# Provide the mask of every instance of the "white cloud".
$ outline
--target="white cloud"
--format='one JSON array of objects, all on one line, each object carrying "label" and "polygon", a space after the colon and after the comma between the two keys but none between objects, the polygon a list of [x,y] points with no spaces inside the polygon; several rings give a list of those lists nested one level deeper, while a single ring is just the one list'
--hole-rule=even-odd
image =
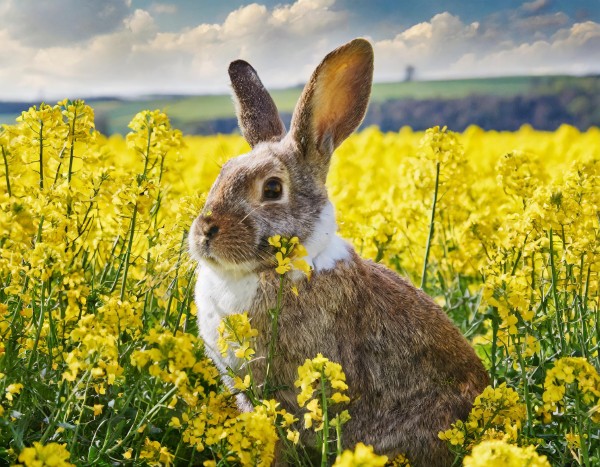
[{"label": "white cloud", "polygon": [[150,11],[155,14],[167,14],[172,15],[177,14],[178,10],[177,6],[173,4],[161,3],[153,3],[150,7]]},{"label": "white cloud", "polygon": [[[531,40],[519,41],[512,40],[508,37],[503,41],[496,31],[489,32],[478,23],[465,24],[459,18],[448,13],[435,16],[428,22],[418,24],[404,31],[391,40],[378,41],[374,44],[377,58],[376,77],[382,80],[400,79],[406,65],[415,66],[418,76],[429,79],[476,76],[497,76],[518,74],[567,73],[580,74],[600,71],[600,24],[590,21],[560,29],[550,36],[537,40],[533,34]],[[560,16],[555,24],[564,24]]]},{"label": "white cloud", "polygon": [[[500,48],[487,54],[479,56],[477,61],[472,66],[478,75],[497,74],[528,74],[563,73],[582,74],[600,72],[600,24],[589,21],[584,23],[577,23],[568,28],[564,28],[558,31],[548,39],[517,44],[512,47]],[[460,73],[460,67],[456,67],[456,73]]]},{"label": "white cloud", "polygon": [[109,33],[118,29],[129,12],[128,0],[103,0],[99,2],[95,0],[54,0],[50,1],[28,0],[2,0],[0,11],[4,26],[14,38],[28,45],[40,47],[69,44],[87,40],[99,34]]},{"label": "white cloud", "polygon": [[[27,47],[13,40],[9,31],[0,31],[0,38],[6,36],[5,47],[0,54],[12,58],[16,53],[30,59],[14,60],[0,75],[0,98],[12,98],[16,95],[35,99],[42,93],[49,99],[80,96],[113,94],[120,95],[163,92],[174,93],[225,92],[228,88],[227,68],[230,61],[239,58],[248,59],[260,71],[264,81],[272,86],[285,86],[306,80],[319,59],[332,47],[342,42],[332,30],[343,28],[347,12],[329,10],[335,0],[299,0],[292,4],[269,9],[257,3],[249,4],[231,12],[221,24],[203,24],[177,32],[160,32],[150,11],[137,9],[122,20],[119,28],[115,31],[96,35],[85,42],[68,45],[60,43],[44,48]],[[12,78],[12,74],[20,76],[19,81]]]},{"label": "white cloud", "polygon": [[526,32],[533,32],[549,28],[563,27],[569,23],[569,18],[564,12],[558,12],[556,13],[539,15],[516,19],[515,21],[518,27]]},{"label": "white cloud", "polygon": [[313,30],[319,30],[338,23],[346,16],[337,11],[332,11],[328,9],[335,4],[335,0],[297,0],[295,3],[279,6],[274,9],[269,20],[269,24],[275,27],[285,27],[290,29],[295,33],[302,33],[307,22]]},{"label": "white cloud", "polygon": [[526,2],[521,5],[521,9],[524,11],[531,13],[535,13],[540,11],[546,8],[550,5],[550,0],[535,0],[530,2]]},{"label": "white cloud", "polygon": [[376,78],[384,80],[400,79],[407,65],[412,65],[421,76],[431,78],[443,76],[449,66],[463,55],[475,53],[482,48],[483,36],[480,30],[480,25],[477,21],[466,25],[456,16],[446,12],[435,15],[430,21],[418,24],[402,32],[392,39],[379,41],[374,44],[376,56]]},{"label": "white cloud", "polygon": [[269,14],[265,6],[254,3],[235,10],[228,15],[223,25],[222,30],[223,36],[229,39],[247,36],[260,33],[264,24],[268,18]]},{"label": "white cloud", "polygon": [[136,9],[132,15],[124,20],[125,26],[135,35],[151,34],[156,32],[156,27],[154,19],[147,11],[140,9]]},{"label": "white cloud", "polygon": [[[230,61],[241,57],[253,64],[268,87],[288,86],[304,82],[327,51],[356,36],[369,36],[370,28],[348,30],[348,11],[336,9],[335,0],[298,0],[294,3],[270,8],[258,3],[248,4],[233,11],[220,23],[205,23],[173,32],[161,32],[156,19],[161,12],[157,2],[146,10],[128,8],[126,15],[116,14],[127,0],[110,0],[106,5],[113,7],[95,13],[111,18],[112,27],[69,42],[64,40],[49,41],[42,46],[24,41],[14,29],[0,26],[0,98],[56,99],[66,97],[155,93],[183,93],[226,92],[228,88],[227,68]],[[397,31],[394,36],[374,42],[376,57],[376,80],[402,80],[406,65],[415,66],[418,78],[436,78],[536,73],[585,73],[600,70],[600,24],[591,21],[573,24],[562,14],[529,14],[500,27],[485,18],[478,22],[465,22],[449,12],[443,12],[426,21]],[[0,11],[14,8],[16,0],[0,2]],[[59,2],[71,2],[75,0],[55,0]]]}]

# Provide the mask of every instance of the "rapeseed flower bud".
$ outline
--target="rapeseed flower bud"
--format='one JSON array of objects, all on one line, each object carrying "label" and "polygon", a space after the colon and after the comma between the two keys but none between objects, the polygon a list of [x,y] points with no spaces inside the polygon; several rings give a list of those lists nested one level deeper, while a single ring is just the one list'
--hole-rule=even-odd
[{"label": "rapeseed flower bud", "polygon": [[93,143],[98,135],[95,130],[94,115],[94,110],[82,100],[78,99],[73,101],[65,99],[57,104],[61,110],[61,112],[69,127],[69,133],[67,141],[70,147],[76,142],[81,143]]}]

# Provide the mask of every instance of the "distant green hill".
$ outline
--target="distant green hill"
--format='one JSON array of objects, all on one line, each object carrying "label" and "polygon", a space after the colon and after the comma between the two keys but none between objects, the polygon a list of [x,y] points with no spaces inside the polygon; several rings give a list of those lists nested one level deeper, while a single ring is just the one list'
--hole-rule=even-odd
[{"label": "distant green hill", "polygon": [[[161,109],[169,115],[176,127],[184,128],[196,122],[235,117],[231,95],[202,95],[198,96],[178,96],[150,98],[152,99],[101,101],[93,104],[98,117],[106,119],[106,133],[123,133],[127,131],[127,124],[138,111],[146,109]],[[529,77],[510,77],[504,78],[434,81],[374,83],[372,93],[372,102],[380,102],[393,99],[410,98],[420,99],[429,98],[449,99],[462,97],[474,93],[488,95],[513,95],[530,92],[540,79]],[[291,113],[303,88],[299,86],[293,88],[272,90],[271,93],[281,113]]]},{"label": "distant green hill", "polygon": [[[589,78],[562,76],[547,76],[541,77],[522,76],[495,78],[377,83],[373,85],[371,103],[378,103],[400,99],[435,99],[446,100],[463,98],[470,95],[509,97],[520,95],[530,96],[557,92],[565,88],[581,88],[587,86]],[[230,95],[204,95],[202,96],[176,96],[126,101],[107,101],[94,103],[94,107],[99,118],[107,120],[104,130],[108,133],[123,133],[127,131],[127,125],[134,114],[143,109],[161,109],[169,115],[174,126],[193,133],[199,122],[205,122],[217,119],[234,118],[234,107]],[[270,90],[281,113],[291,113],[303,87],[299,86],[294,88]]]},{"label": "distant green hill", "polygon": [[[567,89],[577,92],[598,88],[599,77],[545,76],[541,77],[527,76],[474,79],[377,83],[373,85],[371,102],[376,105],[398,100],[434,100],[445,101],[464,98],[473,95],[500,98],[509,98],[517,96],[533,96],[557,94]],[[137,112],[147,109],[161,109],[169,115],[174,126],[187,133],[218,131],[231,131],[231,121],[221,129],[212,122],[234,118],[234,107],[230,95],[222,95],[176,96],[158,96],[146,98],[130,99],[105,98],[86,100],[95,108],[97,127],[106,134],[126,133],[128,123]],[[303,87],[299,86],[286,89],[272,90],[271,92],[280,112],[290,115]],[[0,123],[12,123],[17,114],[13,103],[9,110],[0,102]]]}]

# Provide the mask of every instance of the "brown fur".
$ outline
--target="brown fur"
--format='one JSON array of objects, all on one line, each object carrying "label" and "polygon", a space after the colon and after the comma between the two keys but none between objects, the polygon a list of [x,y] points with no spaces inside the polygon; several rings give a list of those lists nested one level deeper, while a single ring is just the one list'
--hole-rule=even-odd
[{"label": "brown fur", "polygon": [[[472,348],[440,308],[424,293],[385,267],[360,258],[352,249],[330,269],[316,270],[311,280],[298,281],[299,297],[286,293],[279,324],[279,336],[273,374],[276,385],[283,387],[275,396],[286,410],[299,414],[294,387],[298,365],[320,353],[343,366],[349,387],[351,419],[344,429],[344,446],[351,447],[359,441],[373,445],[376,451],[392,457],[404,452],[415,466],[442,466],[451,464],[451,455],[437,434],[458,419],[465,419],[475,398],[488,384],[487,374]],[[273,251],[266,242],[271,235],[298,236],[302,242],[310,242],[320,215],[328,202],[325,182],[332,151],[360,124],[367,107],[373,67],[373,56],[370,43],[358,38],[330,53],[317,68],[304,90],[293,116],[290,133],[282,138],[256,121],[274,122],[273,108],[264,105],[263,88],[254,85],[252,95],[244,95],[246,88],[234,85],[240,106],[240,125],[245,135],[251,135],[252,152],[229,161],[211,189],[204,210],[190,230],[190,248],[195,257],[236,277],[258,277],[258,289],[248,306],[253,326],[259,330],[256,346],[257,355],[266,356],[270,334],[270,318],[268,310],[274,306],[278,281],[273,269]],[[261,199],[263,182],[273,176],[281,180],[284,194],[279,201]],[[264,358],[251,362],[256,382],[264,377]],[[251,108],[256,91],[261,96],[255,108]],[[244,65],[242,74],[255,72]],[[309,441],[310,433],[303,433],[304,441]],[[202,295],[195,297],[201,306]],[[218,363],[225,373],[223,362]]]},{"label": "brown fur", "polygon": [[238,60],[231,63],[229,67],[229,73],[236,100],[236,112],[244,137],[252,147],[262,141],[277,140],[285,135],[285,127],[279,115],[273,99],[265,88],[253,67],[243,60]]},{"label": "brown fur", "polygon": [[[360,258],[354,253],[350,262],[340,264],[334,270],[323,272],[298,286],[299,296],[287,293],[280,319],[278,356],[273,365],[274,384],[289,387],[277,393],[277,398],[288,411],[299,413],[293,381],[297,378],[297,368],[308,357],[321,353],[332,361],[340,363],[346,374],[351,401],[349,411],[352,418],[344,428],[344,444],[350,448],[360,441],[374,446],[376,451],[392,457],[403,452],[417,466],[449,465],[451,461],[446,445],[438,439],[438,432],[447,429],[453,421],[467,418],[473,400],[487,385],[487,375],[475,353],[446,315],[426,294],[383,266]],[[270,333],[270,320],[268,309],[275,305],[277,278],[270,273],[262,273],[262,289],[251,311],[252,325],[258,329],[257,353],[266,352]],[[264,375],[264,359],[252,363],[254,377],[260,382]]]}]

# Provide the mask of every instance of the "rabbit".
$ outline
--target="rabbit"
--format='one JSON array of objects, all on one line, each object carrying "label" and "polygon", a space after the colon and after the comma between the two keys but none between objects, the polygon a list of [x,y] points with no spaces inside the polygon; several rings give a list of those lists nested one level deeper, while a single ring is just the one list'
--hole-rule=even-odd
[{"label": "rabbit", "polygon": [[[255,345],[257,357],[267,355],[271,323],[268,310],[275,305],[278,284],[269,237],[274,235],[297,236],[306,249],[313,272],[310,280],[301,274],[292,277],[299,294],[285,293],[273,366],[274,385],[280,389],[274,396],[285,410],[300,415],[294,388],[298,366],[319,353],[343,366],[348,386],[350,421],[344,426],[343,445],[350,449],[358,442],[372,445],[376,452],[392,458],[402,453],[416,466],[443,466],[452,464],[453,456],[437,435],[459,419],[466,419],[476,396],[488,385],[488,375],[471,346],[438,305],[421,290],[383,265],[361,258],[349,243],[338,236],[333,205],[328,198],[326,180],[332,152],[360,125],[368,106],[373,74],[373,48],[367,40],[357,38],[329,53],[315,70],[304,89],[294,111],[288,133],[274,103],[254,69],[244,60],[233,61],[229,68],[239,126],[252,150],[225,163],[208,194],[202,213],[194,220],[189,233],[190,254],[198,261],[198,276],[195,291],[199,328],[207,352],[219,368],[227,385],[233,386],[227,370],[243,371],[242,364],[232,353],[223,357],[217,350],[218,326],[223,316],[248,311],[252,326],[259,332]],[[256,382],[265,376],[265,358],[257,358],[251,364]],[[248,400],[238,394],[239,410],[253,410]]]}]

